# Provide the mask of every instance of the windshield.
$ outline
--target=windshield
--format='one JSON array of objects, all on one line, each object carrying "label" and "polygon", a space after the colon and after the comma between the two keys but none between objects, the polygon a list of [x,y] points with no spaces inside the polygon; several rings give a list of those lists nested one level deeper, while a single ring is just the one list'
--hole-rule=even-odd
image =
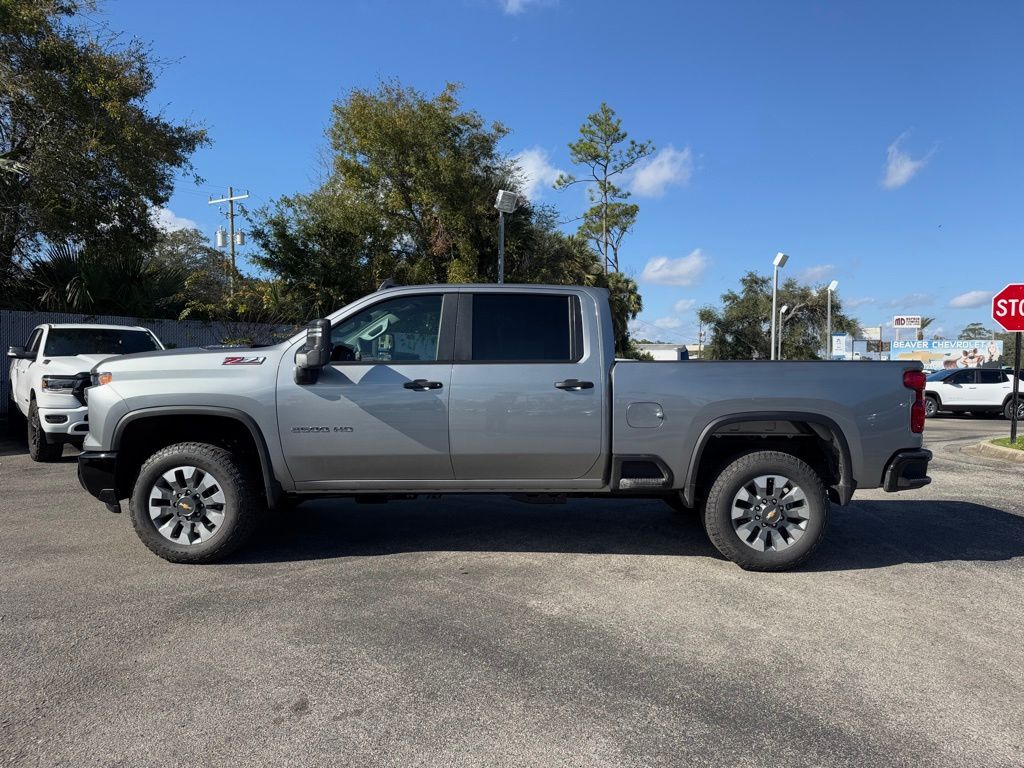
[{"label": "windshield", "polygon": [[54,328],[49,331],[45,346],[44,355],[50,357],[72,356],[82,354],[117,355],[159,350],[160,348],[152,334],[145,331],[96,328]]},{"label": "windshield", "polygon": [[953,368],[951,369],[945,369],[937,371],[927,376],[927,381],[940,381],[955,373],[960,369]]}]

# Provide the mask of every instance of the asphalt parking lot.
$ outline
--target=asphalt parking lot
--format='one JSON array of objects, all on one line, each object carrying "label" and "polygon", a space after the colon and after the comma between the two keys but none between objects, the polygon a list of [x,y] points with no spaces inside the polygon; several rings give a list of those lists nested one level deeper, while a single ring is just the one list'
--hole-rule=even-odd
[{"label": "asphalt parking lot", "polygon": [[833,509],[832,527],[814,560],[797,572],[769,575],[744,572],[715,554],[696,521],[657,501],[573,501],[563,506],[537,506],[478,496],[360,505],[349,502],[310,502],[263,534],[243,555],[222,566],[174,566],[155,557],[138,542],[127,518],[109,513],[77,486],[72,449],[58,465],[33,464],[18,444],[0,442],[0,765],[55,766],[569,765],[584,766],[1024,766],[1024,484],[1020,467],[960,450],[984,436],[1008,432],[1005,420],[952,418],[930,420],[925,443],[936,452],[930,487],[906,495],[861,492],[850,507]]}]

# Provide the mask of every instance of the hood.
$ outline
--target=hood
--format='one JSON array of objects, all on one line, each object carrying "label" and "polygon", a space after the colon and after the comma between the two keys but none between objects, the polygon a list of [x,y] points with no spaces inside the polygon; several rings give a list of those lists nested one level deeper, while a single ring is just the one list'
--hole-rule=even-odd
[{"label": "hood", "polygon": [[282,344],[258,348],[240,348],[236,347],[211,349],[197,347],[137,353],[105,358],[100,365],[93,367],[93,372],[107,371],[113,373],[115,382],[125,380],[125,375],[131,379],[159,379],[164,380],[182,378],[226,378],[237,379],[241,376],[261,376],[273,370],[274,377],[281,356],[288,345]]},{"label": "hood", "polygon": [[81,354],[81,355],[44,358],[40,361],[39,366],[44,374],[76,374],[82,372],[88,372],[101,361],[112,358],[106,354]]}]

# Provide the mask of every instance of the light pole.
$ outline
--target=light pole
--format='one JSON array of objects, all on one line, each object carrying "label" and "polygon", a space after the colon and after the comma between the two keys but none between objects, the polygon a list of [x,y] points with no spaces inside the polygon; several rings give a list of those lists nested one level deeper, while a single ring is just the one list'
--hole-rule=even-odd
[{"label": "light pole", "polygon": [[783,316],[789,309],[788,305],[783,305],[779,312],[778,346],[778,351],[775,359],[780,360],[782,359],[781,353],[783,332],[782,325]]},{"label": "light pole", "polygon": [[504,284],[504,217],[506,213],[510,214],[514,212],[518,202],[518,197],[515,193],[504,190],[499,190],[496,198],[495,207],[499,212],[499,241],[498,264],[498,284]]},{"label": "light pole", "polygon": [[827,288],[827,318],[826,347],[827,359],[831,360],[833,356],[831,325],[831,311],[832,295],[838,287],[838,280],[832,280]]},{"label": "light pole", "polygon": [[779,269],[785,266],[788,259],[788,255],[779,251],[773,260],[774,270],[772,301],[771,334],[770,355],[771,360],[777,359],[775,355],[776,341],[776,317],[777,295]]}]

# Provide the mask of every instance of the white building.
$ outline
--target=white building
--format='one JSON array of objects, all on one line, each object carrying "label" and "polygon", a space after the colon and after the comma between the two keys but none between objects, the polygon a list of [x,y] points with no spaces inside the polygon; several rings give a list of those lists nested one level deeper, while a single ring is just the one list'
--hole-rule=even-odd
[{"label": "white building", "polygon": [[699,350],[699,346],[695,344],[646,343],[638,343],[634,346],[639,350],[649,353],[654,359],[663,361],[688,359],[693,360],[700,358]]}]

